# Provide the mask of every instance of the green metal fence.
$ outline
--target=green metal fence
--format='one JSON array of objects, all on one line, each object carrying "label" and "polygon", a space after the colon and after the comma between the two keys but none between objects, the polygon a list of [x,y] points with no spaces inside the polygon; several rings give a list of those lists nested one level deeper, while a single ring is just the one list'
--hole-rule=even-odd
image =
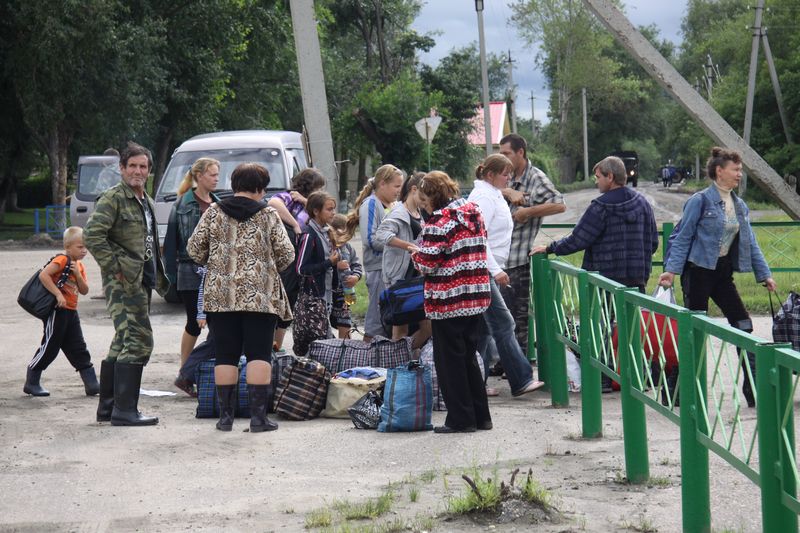
[{"label": "green metal fence", "polygon": [[[620,384],[626,475],[630,483],[646,483],[649,477],[647,413],[658,413],[679,426],[681,449],[683,531],[711,531],[709,475],[709,451],[726,461],[760,488],[764,532],[796,531],[800,502],[797,497],[798,472],[794,439],[794,399],[800,372],[800,354],[784,345],[774,344],[682,307],[661,301],[561,261],[538,255],[531,258],[532,329],[536,329],[536,349],[540,377],[549,385],[553,406],[568,407],[566,349],[580,357],[581,378],[582,432],[585,438],[602,438],[601,373]],[[748,409],[741,389],[746,379],[752,381],[757,410]],[[755,368],[751,367],[748,352],[755,354]]]}]

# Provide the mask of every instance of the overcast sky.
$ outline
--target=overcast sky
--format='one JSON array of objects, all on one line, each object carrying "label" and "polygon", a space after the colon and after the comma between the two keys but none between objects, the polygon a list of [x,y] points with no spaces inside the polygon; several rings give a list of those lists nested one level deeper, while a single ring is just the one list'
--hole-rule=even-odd
[{"label": "overcast sky", "polygon": [[[514,82],[517,86],[517,113],[519,117],[531,118],[531,91],[534,96],[536,118],[545,122],[549,95],[542,73],[536,68],[535,59],[536,51],[524,48],[514,29],[508,27],[507,22],[511,15],[510,0],[485,0],[484,21],[487,53],[507,55],[509,48],[514,62]],[[439,30],[442,34],[434,37],[437,44],[430,52],[421,55],[421,61],[434,66],[454,48],[459,48],[478,41],[477,17],[474,0],[427,0],[412,27],[421,33]],[[648,0],[625,0],[627,14],[635,26],[654,24],[659,28],[661,36],[679,45],[681,40],[680,25],[686,9],[687,0],[671,0],[667,2]]]}]

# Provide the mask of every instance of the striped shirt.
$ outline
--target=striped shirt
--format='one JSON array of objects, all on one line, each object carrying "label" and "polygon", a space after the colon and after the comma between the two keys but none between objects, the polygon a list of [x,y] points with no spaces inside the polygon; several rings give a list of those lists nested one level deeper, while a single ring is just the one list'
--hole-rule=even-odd
[{"label": "striped shirt", "polygon": [[[525,196],[524,203],[520,206],[510,205],[512,216],[519,208],[536,206],[547,203],[564,204],[563,197],[543,171],[533,166],[529,160],[526,168],[520,177],[514,176],[509,184],[512,189],[523,192]],[[528,254],[540,229],[542,222],[542,217],[533,217],[523,224],[514,224],[511,240],[510,254],[506,263],[506,268],[512,268],[527,265],[529,261]]]}]

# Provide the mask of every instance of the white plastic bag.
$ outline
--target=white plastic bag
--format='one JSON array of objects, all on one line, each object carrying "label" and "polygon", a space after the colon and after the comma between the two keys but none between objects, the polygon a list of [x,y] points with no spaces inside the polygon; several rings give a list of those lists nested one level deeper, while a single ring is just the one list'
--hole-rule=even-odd
[{"label": "white plastic bag", "polygon": [[655,299],[665,303],[676,304],[676,302],[673,287],[666,288],[659,285],[653,294],[653,296]]},{"label": "white plastic bag", "polygon": [[566,360],[568,380],[568,388],[569,392],[580,392],[581,388],[581,372],[580,363],[574,353],[570,349],[566,349]]}]

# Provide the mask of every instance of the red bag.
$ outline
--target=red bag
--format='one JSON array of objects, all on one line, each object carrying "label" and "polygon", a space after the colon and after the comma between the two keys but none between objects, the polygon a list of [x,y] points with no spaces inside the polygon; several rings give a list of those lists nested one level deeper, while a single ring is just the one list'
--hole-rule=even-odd
[{"label": "red bag", "polygon": [[[678,328],[676,319],[670,318],[669,325],[665,328],[665,316],[658,313],[653,313],[654,318],[650,318],[651,312],[643,309],[640,330],[642,349],[648,360],[652,362],[654,356],[659,356],[659,338],[663,346],[666,372],[678,366],[677,346],[678,342]],[[615,358],[618,363],[618,332],[615,324],[612,335],[612,344]],[[619,385],[613,381],[612,386],[615,390],[619,390]],[[645,336],[645,324],[647,328],[647,335]]]}]

